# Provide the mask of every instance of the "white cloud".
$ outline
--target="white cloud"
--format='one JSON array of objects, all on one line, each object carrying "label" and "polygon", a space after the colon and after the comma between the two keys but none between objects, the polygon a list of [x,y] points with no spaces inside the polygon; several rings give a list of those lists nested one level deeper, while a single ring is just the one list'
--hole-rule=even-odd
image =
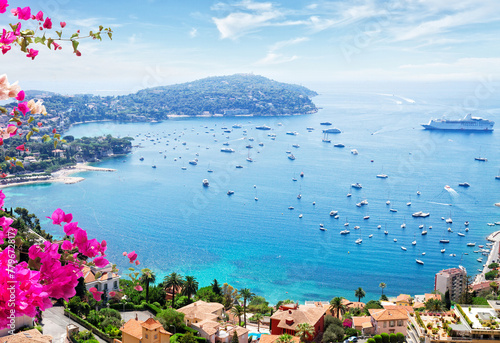
[{"label": "white cloud", "polygon": [[309,38],[307,37],[299,37],[297,38],[284,41],[280,41],[271,46],[270,51],[275,51],[291,45],[293,45],[308,41],[309,41]]},{"label": "white cloud", "polygon": [[299,58],[295,55],[289,57],[279,54],[273,52],[269,52],[264,58],[256,62],[255,61],[255,65],[272,65],[285,63],[293,61]]},{"label": "white cloud", "polygon": [[197,29],[196,28],[192,28],[189,33],[190,37],[193,38],[197,37],[198,33]]},{"label": "white cloud", "polygon": [[229,38],[232,39],[236,39],[241,36],[257,29],[261,27],[271,25],[270,21],[281,16],[281,14],[277,11],[271,11],[255,14],[239,12],[232,13],[224,18],[212,18],[218,29],[219,30],[221,39]]}]

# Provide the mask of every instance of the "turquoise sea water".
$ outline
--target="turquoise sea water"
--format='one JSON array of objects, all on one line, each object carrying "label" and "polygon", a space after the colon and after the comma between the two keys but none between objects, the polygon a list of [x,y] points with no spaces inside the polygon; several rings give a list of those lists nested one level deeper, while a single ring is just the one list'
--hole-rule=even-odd
[{"label": "turquoise sea water", "polygon": [[[134,145],[141,144],[129,156],[104,161],[96,166],[118,169],[114,172],[81,172],[86,181],[71,185],[57,184],[5,188],[6,206],[25,206],[42,218],[59,207],[72,214],[89,235],[108,242],[109,258],[125,270],[128,266],[121,252],[136,250],[143,267],[154,269],[160,279],[172,272],[196,276],[202,286],[217,278],[220,283],[228,282],[238,288],[245,287],[273,302],[288,298],[295,300],[328,300],[338,295],[354,299],[354,289],[364,287],[368,299],[380,296],[379,282],[386,282],[386,294],[419,294],[433,290],[434,274],[444,268],[464,265],[471,275],[481,266],[474,251],[496,227],[489,227],[485,223],[500,221],[500,209],[492,205],[500,200],[500,181],[493,178],[500,173],[500,113],[497,96],[475,95],[476,86],[472,85],[450,94],[449,90],[435,91],[361,92],[325,88],[314,101],[321,109],[317,114],[293,117],[269,118],[213,118],[179,119],[153,124],[94,123],[76,126],[67,133],[78,137],[108,134],[135,137]],[[473,103],[476,108],[473,114],[497,121],[497,131],[490,133],[436,132],[422,130],[419,125],[444,114],[457,118],[467,113],[462,107]],[[344,133],[329,136],[331,144],[322,142],[322,121],[330,121]],[[61,236],[61,229],[43,219],[44,229]],[[244,127],[227,134],[220,128],[239,123]],[[226,140],[236,152],[230,154],[219,152]],[[412,218],[411,214],[418,211],[430,212],[428,219]],[[350,223],[350,235],[340,236],[346,220]],[[256,125],[269,125],[273,131],[256,131]],[[432,227],[426,236],[421,235],[420,224]],[[478,162],[473,159],[480,155],[488,158],[488,162]],[[351,189],[350,185],[357,182],[363,185],[361,190]],[[338,209],[340,218],[336,220],[328,214]],[[458,182],[470,182],[471,188],[458,187]],[[286,151],[291,151],[297,159],[288,160]],[[380,172],[389,175],[388,179],[375,178]],[[210,188],[201,187],[204,178],[209,180]],[[464,221],[470,221],[470,232],[465,232]],[[453,218],[453,224],[446,224],[441,218]],[[465,247],[467,242],[476,242],[476,248]],[[334,148],[334,143],[344,143],[346,148]],[[286,131],[298,131],[298,136],[286,135]],[[444,245],[438,242],[447,237],[451,243]],[[426,262],[423,266],[415,263],[416,257]],[[355,206],[366,198],[368,206]],[[187,164],[197,157],[198,166]],[[364,240],[359,246],[354,243],[358,237]],[[358,149],[359,155],[350,154],[351,149]],[[447,184],[457,192],[445,191]],[[267,135],[271,133],[277,134],[274,141]],[[328,231],[318,230],[321,222]],[[225,195],[229,189],[235,192],[232,196]],[[254,159],[253,163],[245,161],[248,156]],[[305,127],[315,127],[312,133]]]}]

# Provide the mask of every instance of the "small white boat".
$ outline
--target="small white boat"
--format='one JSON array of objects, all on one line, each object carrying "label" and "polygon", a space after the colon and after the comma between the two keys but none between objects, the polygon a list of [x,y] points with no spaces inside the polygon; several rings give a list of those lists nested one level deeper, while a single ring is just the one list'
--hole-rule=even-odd
[{"label": "small white boat", "polygon": [[441,249],[441,253],[445,253],[446,250],[445,249]]},{"label": "small white boat", "polygon": [[371,234],[370,233],[369,238],[372,238],[373,236],[373,234]]},{"label": "small white boat", "polygon": [[415,239],[413,242],[412,240],[412,245],[416,245],[417,243]]},{"label": "small white boat", "polygon": [[331,210],[333,211],[330,212],[330,216],[336,216],[338,213],[338,211]]},{"label": "small white boat", "polygon": [[258,201],[258,198],[256,197],[253,199],[256,201]]},{"label": "small white boat", "polygon": [[482,258],[478,258],[477,261],[481,263],[482,262]]},{"label": "small white boat", "polygon": [[441,238],[440,243],[448,243],[451,242],[447,239],[442,239]]},{"label": "small white boat", "polygon": [[427,233],[427,231],[425,230],[421,232],[421,235],[426,235]]},{"label": "small white boat", "polygon": [[452,218],[448,218],[444,221],[447,223],[452,223],[452,221],[453,223]]},{"label": "small white boat", "polygon": [[423,229],[424,225],[419,225],[419,229]]},{"label": "small white boat", "polygon": [[350,233],[350,231],[348,230],[343,230],[339,233],[342,235],[346,235]]},{"label": "small white boat", "polygon": [[425,255],[427,253],[423,252],[422,251],[422,255]]},{"label": "small white boat", "polygon": [[297,197],[297,199],[301,199],[301,194],[298,194]]},{"label": "small white boat", "polygon": [[394,242],[397,242],[397,239],[393,239]]},{"label": "small white boat", "polygon": [[391,208],[390,211],[391,212],[398,212],[398,210],[396,209]]},{"label": "small white boat", "polygon": [[425,213],[421,211],[419,211],[412,214],[413,217],[427,217],[431,214],[429,213]]},{"label": "small white boat", "polygon": [[401,228],[403,229],[406,228],[406,223],[402,223],[404,224],[401,224]]},{"label": "small white boat", "polygon": [[[347,197],[351,197],[353,195],[351,193],[347,193]],[[494,224],[493,223],[493,225],[494,225]]]},{"label": "small white boat", "polygon": [[209,185],[209,181],[207,179],[203,179],[202,183],[204,187],[208,187]]},{"label": "small white boat", "polygon": [[388,235],[388,231],[384,231],[384,234],[387,235]]},{"label": "small white boat", "polygon": [[364,218],[362,219],[367,220],[371,217],[367,215],[367,216],[362,217]]},{"label": "small white boat", "polygon": [[289,206],[288,209],[290,210],[294,210],[294,207],[293,206]]},{"label": "small white boat", "polygon": [[354,226],[355,231],[356,230],[360,229],[360,226]]},{"label": "small white boat", "polygon": [[378,224],[377,229],[381,229],[381,225],[379,225]]},{"label": "small white boat", "polygon": [[470,225],[469,224],[469,221],[465,221],[464,224],[466,226]]},{"label": "small white boat", "polygon": [[352,149],[351,152],[351,154],[356,155],[358,155],[358,151],[356,149]]},{"label": "small white boat", "polygon": [[323,227],[318,228],[322,231],[327,231],[327,229]]},{"label": "small white boat", "polygon": [[406,247],[402,246],[401,245],[401,250],[406,251],[407,251]]},{"label": "small white boat", "polygon": [[361,244],[362,243],[362,239],[360,238],[359,238],[354,242],[357,244]]},{"label": "small white boat", "polygon": [[386,205],[390,205],[391,203],[388,199],[386,202]]},{"label": "small white boat", "polygon": [[381,178],[384,179],[388,178],[388,175],[384,174],[380,174],[376,175],[377,178]]},{"label": "small white boat", "polygon": [[228,190],[227,195],[231,195],[234,194],[234,191],[230,190]]},{"label": "small white boat", "polygon": [[362,185],[359,183],[354,183],[356,184],[351,184],[352,189],[353,188],[360,189],[362,188]]},{"label": "small white boat", "polygon": [[302,218],[303,216],[303,214],[299,214],[299,218]]},{"label": "small white boat", "polygon": [[462,237],[466,237],[464,236],[466,235],[460,232],[457,234]]},{"label": "small white boat", "polygon": [[424,262],[422,260],[416,259],[416,263],[419,264],[424,265]]}]

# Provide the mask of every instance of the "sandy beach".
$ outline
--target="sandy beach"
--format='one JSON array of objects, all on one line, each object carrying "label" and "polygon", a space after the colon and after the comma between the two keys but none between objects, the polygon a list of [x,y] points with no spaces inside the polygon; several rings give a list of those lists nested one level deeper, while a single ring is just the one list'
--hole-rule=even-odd
[{"label": "sandy beach", "polygon": [[45,183],[59,182],[67,184],[72,184],[80,182],[85,179],[82,177],[75,177],[71,176],[72,174],[84,171],[100,171],[113,172],[117,170],[113,169],[107,168],[102,168],[90,166],[84,163],[78,163],[76,166],[59,170],[53,173],[49,176],[39,177],[29,180],[16,182],[17,181],[11,181],[5,184],[0,184],[0,189],[9,187],[34,184]]}]

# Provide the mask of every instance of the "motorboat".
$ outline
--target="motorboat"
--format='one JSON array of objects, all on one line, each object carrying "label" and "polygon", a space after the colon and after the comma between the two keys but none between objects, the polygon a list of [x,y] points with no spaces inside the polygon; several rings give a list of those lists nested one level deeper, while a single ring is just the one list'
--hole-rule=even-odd
[{"label": "motorboat", "polygon": [[406,251],[407,251],[406,247],[402,246],[401,245],[401,250]]},{"label": "motorboat", "polygon": [[188,163],[192,165],[197,165],[198,163],[199,162],[195,159],[196,160],[189,160],[189,162]]},{"label": "motorboat", "polygon": [[330,212],[330,216],[334,216],[338,214],[338,211],[331,210],[333,211]]},{"label": "motorboat", "polygon": [[333,124],[330,122],[321,122],[320,125],[322,125],[329,126]]},{"label": "motorboat", "polygon": [[427,233],[427,231],[425,230],[421,232],[421,235],[426,235]]},{"label": "motorboat", "polygon": [[441,238],[440,243],[446,243],[444,244],[449,243],[451,242],[447,239],[442,239]]},{"label": "motorboat", "polygon": [[464,224],[465,226],[469,226],[469,221],[465,221]]},{"label": "motorboat", "polygon": [[390,205],[391,203],[388,199],[386,202],[386,205]]},{"label": "motorboat", "polygon": [[441,248],[441,253],[445,253],[446,250],[443,248],[442,250]]},{"label": "motorboat", "polygon": [[342,131],[340,129],[336,128],[331,128],[323,130],[323,133],[330,134],[341,133]]},{"label": "motorboat", "polygon": [[367,220],[371,217],[367,215],[367,216],[362,217],[364,218],[362,219]]},{"label": "motorboat", "polygon": [[264,125],[260,125],[262,126],[256,126],[256,129],[261,130],[271,130],[271,127]]},{"label": "motorboat", "polygon": [[342,235],[346,235],[350,233],[350,231],[348,230],[343,230],[339,233]]},{"label": "motorboat", "polygon": [[289,206],[288,209],[290,210],[294,210],[294,207],[293,206]]},{"label": "motorboat", "polygon": [[258,198],[256,197],[253,199],[256,201],[258,201]]},{"label": "motorboat", "polygon": [[152,165],[152,168],[155,169],[157,168],[156,165]]},{"label": "motorboat", "polygon": [[457,184],[462,187],[466,187],[466,188],[470,187],[470,184],[466,182],[461,183]]},{"label": "motorboat", "polygon": [[227,153],[234,153],[235,151],[234,149],[230,148],[223,148],[219,151]]},{"label": "motorboat", "polygon": [[377,178],[381,178],[384,179],[388,178],[388,175],[384,174],[380,174],[376,175]]},{"label": "motorboat", "polygon": [[470,247],[474,247],[476,245],[475,241],[474,243],[467,243],[467,246]]},{"label": "motorboat", "polygon": [[415,239],[413,242],[412,240],[412,245],[416,245],[417,243]]},{"label": "motorboat", "polygon": [[423,264],[425,263],[421,260],[417,259],[415,260],[417,264],[425,265]]},{"label": "motorboat", "polygon": [[299,144],[293,144],[292,147],[297,148],[301,147],[300,146]]},{"label": "motorboat", "polygon": [[288,157],[290,160],[295,160],[295,156],[293,154],[289,154]]},{"label": "motorboat", "polygon": [[302,218],[303,216],[303,214],[299,214],[299,218]]},{"label": "motorboat", "polygon": [[420,224],[422,225],[419,225],[419,229],[423,229],[424,225]]},{"label": "motorboat", "polygon": [[358,149],[352,149],[351,152],[351,154],[356,155],[358,155],[359,154],[357,150]]},{"label": "motorboat", "polygon": [[142,161],[144,161],[144,157],[141,156],[139,160]]},{"label": "motorboat", "polygon": [[209,181],[207,179],[203,179],[202,183],[204,187],[208,187],[209,185]]},{"label": "motorboat", "polygon": [[355,231],[356,230],[360,229],[360,226],[354,226]]},{"label": "motorboat", "polygon": [[391,212],[398,212],[398,210],[396,209],[391,208],[390,211]]},{"label": "motorboat", "polygon": [[384,234],[387,235],[388,235],[388,231],[384,231]]},{"label": "motorboat", "polygon": [[301,199],[301,194],[298,194],[297,197],[297,199]]},{"label": "motorboat", "polygon": [[421,211],[419,211],[414,213],[413,212],[412,217],[424,217],[424,218],[429,216],[431,214],[429,213],[425,213]]},{"label": "motorboat", "polygon": [[351,184],[352,189],[353,188],[360,189],[362,188],[362,185],[359,183],[354,183],[356,184]]},{"label": "motorboat", "polygon": [[230,190],[228,190],[227,195],[231,195],[234,194],[234,191]]},{"label": "motorboat", "polygon": [[244,167],[241,165],[236,165],[236,168],[240,169]]},{"label": "motorboat", "polygon": [[298,135],[298,132],[294,131],[289,131],[285,133],[288,135],[292,135],[294,136]]},{"label": "motorboat", "polygon": [[361,244],[362,243],[362,239],[360,238],[359,238],[354,242],[357,244]]},{"label": "motorboat", "polygon": [[301,176],[303,179],[304,175],[304,172],[301,172],[300,174],[300,178]]},{"label": "motorboat", "polygon": [[370,233],[369,238],[372,238],[373,236],[373,234],[371,234]]},{"label": "motorboat", "polygon": [[337,143],[333,145],[334,147],[343,148],[345,147],[345,145],[341,143]]},{"label": "motorboat", "polygon": [[465,237],[465,234],[464,234],[460,232],[459,231],[458,236]]},{"label": "motorboat", "polygon": [[395,242],[397,242],[397,239],[395,238],[392,240]]}]

